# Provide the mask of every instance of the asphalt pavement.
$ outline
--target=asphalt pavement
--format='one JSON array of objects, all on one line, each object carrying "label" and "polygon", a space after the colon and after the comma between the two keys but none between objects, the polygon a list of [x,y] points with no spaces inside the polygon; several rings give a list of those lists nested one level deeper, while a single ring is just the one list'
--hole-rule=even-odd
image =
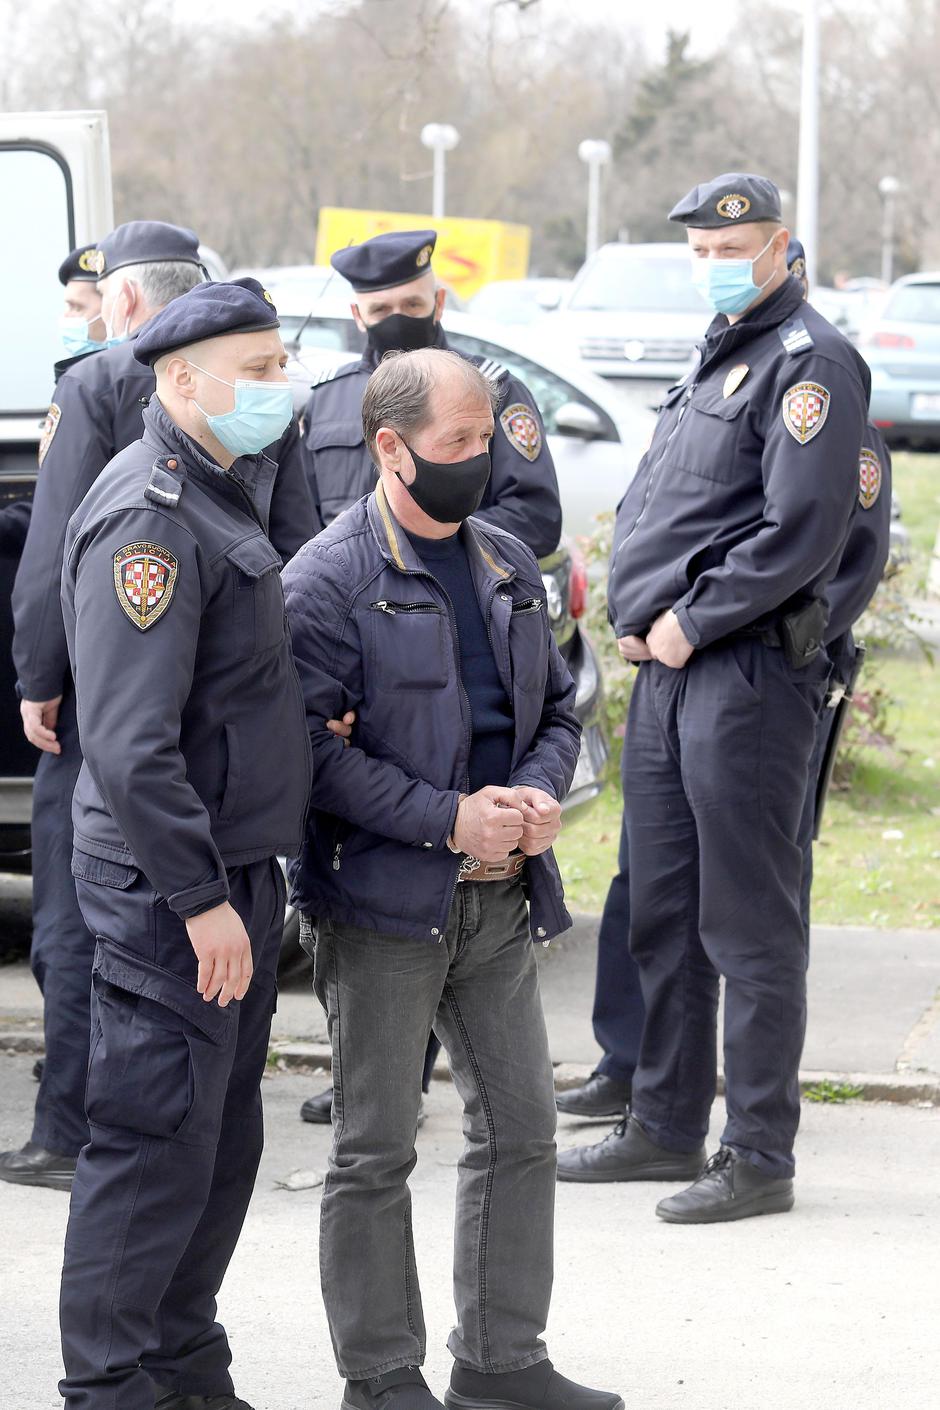
[{"label": "asphalt pavement", "polygon": [[[814,936],[804,1082],[849,1080],[877,1099],[830,1106],[806,1102],[798,1147],[797,1205],[791,1214],[703,1228],[664,1225],[652,1214],[655,1201],[675,1186],[559,1186],[556,1224],[556,1284],[547,1344],[565,1374],[622,1392],[628,1410],[935,1410],[938,1404],[940,1297],[936,1252],[940,1246],[940,1118],[932,1101],[940,1102],[940,933],[820,929]],[[268,1140],[253,1206],[221,1299],[221,1315],[231,1334],[239,1392],[258,1410],[335,1410],[341,1397],[317,1284],[317,1209],[330,1132],[298,1121],[299,1105],[325,1078],[308,1068],[323,1056],[323,1019],[304,982],[280,995],[273,1063],[264,1085]],[[0,1185],[0,1363],[4,1368],[1,1410],[54,1410],[60,1369],[56,1322],[57,1285],[68,1199],[60,1193]],[[433,1084],[413,1182],[417,1251],[429,1331],[428,1378],[440,1395],[450,1370],[444,1342],[453,1316],[450,1280],[453,1197],[461,1139],[459,1104],[448,1080]],[[588,1071],[597,1053],[589,1028],[596,920],[583,917],[565,940],[540,953],[543,994],[557,1076],[568,1082]],[[29,1074],[40,1039],[39,1009],[27,968],[21,963],[0,968],[0,1148],[20,1143],[27,1133],[35,1086]],[[560,1119],[560,1146],[600,1137],[606,1128]],[[16,930],[18,884],[0,885],[0,930]],[[720,1099],[715,1105],[712,1147],[724,1116]]]}]

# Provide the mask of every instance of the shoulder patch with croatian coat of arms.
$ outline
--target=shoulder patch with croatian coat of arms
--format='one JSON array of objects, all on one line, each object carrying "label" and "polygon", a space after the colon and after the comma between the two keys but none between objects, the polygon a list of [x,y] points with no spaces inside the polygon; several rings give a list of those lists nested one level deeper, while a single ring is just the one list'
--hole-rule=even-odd
[{"label": "shoulder patch with croatian coat of arms", "polygon": [[61,417],[61,409],[54,402],[49,408],[42,425],[38,451],[38,465],[41,467],[57,430]]},{"label": "shoulder patch with croatian coat of arms", "polygon": [[859,505],[866,510],[871,509],[878,499],[882,485],[882,467],[878,456],[872,448],[863,446],[860,453],[859,474]]},{"label": "shoulder patch with croatian coat of arms", "polygon": [[783,421],[790,434],[802,445],[806,444],[820,432],[827,418],[830,402],[830,393],[823,385],[808,381],[795,384],[785,392],[782,405]]},{"label": "shoulder patch with croatian coat of arms", "polygon": [[542,435],[537,418],[532,408],[524,403],[515,403],[505,408],[499,418],[500,424],[511,445],[530,462],[538,457],[542,448]]},{"label": "shoulder patch with croatian coat of arms", "polygon": [[136,542],[123,547],[116,552],[113,559],[113,581],[119,604],[132,623],[141,631],[149,629],[168,609],[175,590],[179,566],[177,557],[163,546],[148,542]]}]

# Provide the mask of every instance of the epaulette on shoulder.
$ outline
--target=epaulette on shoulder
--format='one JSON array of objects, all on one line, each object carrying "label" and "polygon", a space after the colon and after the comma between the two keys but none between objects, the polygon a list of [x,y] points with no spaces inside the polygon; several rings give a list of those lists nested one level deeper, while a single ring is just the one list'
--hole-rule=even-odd
[{"label": "epaulette on shoulder", "polygon": [[324,368],[311,382],[311,390],[345,376],[359,369],[360,365],[358,361],[354,361]]},{"label": "epaulette on shoulder", "polygon": [[802,319],[794,318],[779,326],[778,331],[785,350],[792,355],[811,349],[814,345],[814,341]]},{"label": "epaulette on shoulder", "polygon": [[471,360],[475,363],[481,373],[490,380],[497,383],[504,377],[509,375],[509,369],[497,360],[489,357],[474,356]]},{"label": "epaulette on shoulder", "polygon": [[143,493],[147,499],[166,508],[176,508],[183,490],[184,480],[183,475],[175,474],[168,470],[165,463],[158,461],[153,464],[149,481]]}]

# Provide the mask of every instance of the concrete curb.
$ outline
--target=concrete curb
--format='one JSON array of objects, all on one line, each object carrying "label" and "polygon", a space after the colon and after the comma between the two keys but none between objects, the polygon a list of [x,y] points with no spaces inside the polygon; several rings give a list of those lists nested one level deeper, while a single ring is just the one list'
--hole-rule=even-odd
[{"label": "concrete curb", "polygon": [[[801,1092],[825,1082],[841,1085],[846,1084],[861,1089],[857,1100],[917,1105],[940,1105],[940,1075],[929,1073],[898,1073],[876,1074],[821,1071],[805,1071],[800,1073]],[[272,1044],[269,1054],[269,1066],[281,1070],[307,1070],[318,1072],[327,1078],[332,1064],[329,1044],[298,1042]],[[583,1084],[592,1073],[588,1065],[560,1063],[555,1065],[554,1072],[556,1090],[567,1090]],[[446,1061],[439,1060],[433,1073],[435,1081],[450,1081],[450,1074]],[[718,1089],[720,1095],[723,1091],[723,1078],[719,1074]]]},{"label": "concrete curb", "polygon": [[[801,1071],[799,1080],[802,1093],[825,1082],[840,1085],[846,1084],[860,1089],[860,1095],[854,1100],[912,1105],[940,1106],[940,1075],[928,1072],[892,1073],[879,1074],[823,1071]],[[331,1069],[331,1050],[327,1043],[295,1041],[272,1043],[268,1058],[268,1069],[320,1073],[326,1081]],[[18,1031],[0,1035],[0,1052],[7,1056],[24,1055],[43,1056],[44,1046],[42,1032]],[[555,1085],[558,1090],[567,1090],[583,1084],[592,1073],[588,1065],[560,1063],[554,1067]],[[450,1081],[447,1063],[441,1058],[435,1067],[434,1081]],[[719,1074],[718,1093],[723,1093],[723,1079]]]}]

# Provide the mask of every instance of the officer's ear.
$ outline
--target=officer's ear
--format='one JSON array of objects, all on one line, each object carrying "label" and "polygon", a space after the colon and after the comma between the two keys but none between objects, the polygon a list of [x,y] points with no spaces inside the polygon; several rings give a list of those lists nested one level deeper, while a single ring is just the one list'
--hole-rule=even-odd
[{"label": "officer's ear", "polygon": [[196,382],[191,365],[185,357],[178,353],[172,353],[157,361],[154,369],[160,381],[178,395],[187,399],[193,399],[196,395]]},{"label": "officer's ear", "polygon": [[361,332],[366,333],[368,332],[367,326],[362,317],[358,305],[354,303],[350,306],[353,317],[357,327]]},{"label": "officer's ear", "polygon": [[771,251],[775,261],[781,256],[786,260],[786,255],[791,237],[790,232],[787,228],[783,227],[775,235]]},{"label": "officer's ear", "polygon": [[436,289],[435,295],[434,316],[436,322],[440,321],[444,312],[447,292],[445,287],[442,285]]}]

